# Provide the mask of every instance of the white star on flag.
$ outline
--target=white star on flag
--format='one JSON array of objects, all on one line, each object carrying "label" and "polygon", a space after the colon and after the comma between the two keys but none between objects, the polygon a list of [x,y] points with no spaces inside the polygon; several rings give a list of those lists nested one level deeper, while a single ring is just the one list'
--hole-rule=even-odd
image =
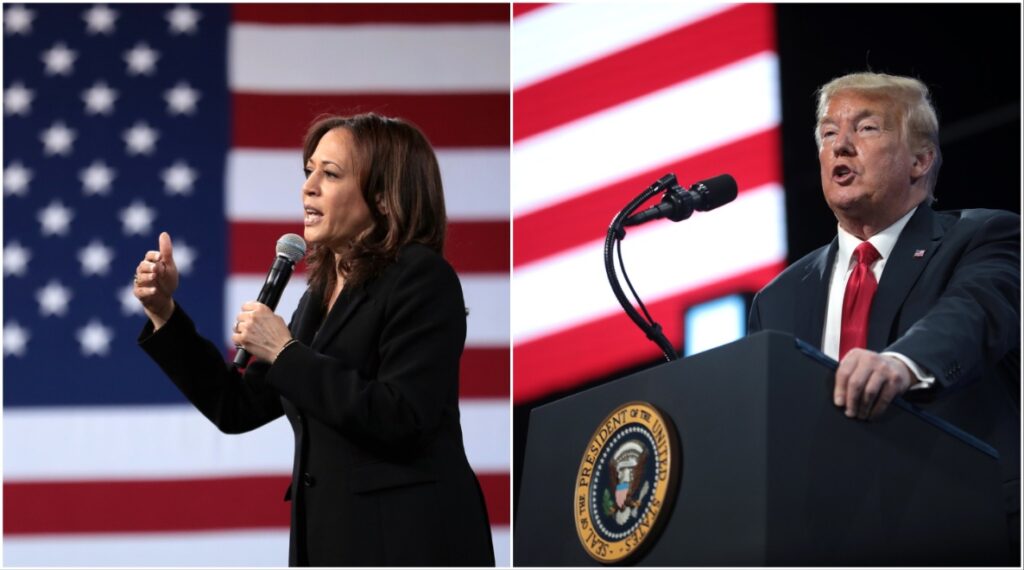
[{"label": "white star on flag", "polygon": [[46,68],[44,72],[47,75],[61,75],[65,76],[70,75],[73,71],[73,64],[78,55],[75,51],[70,49],[62,42],[58,42],[53,47],[48,50],[43,52],[41,59],[45,64]]},{"label": "white star on flag", "polygon": [[196,109],[196,104],[200,97],[200,93],[194,89],[186,82],[180,81],[172,89],[165,91],[164,95],[168,108],[168,114],[175,115],[181,114],[190,115],[194,113]]},{"label": "white star on flag", "polygon": [[152,224],[155,218],[155,210],[146,206],[142,200],[136,199],[128,207],[121,210],[119,216],[123,225],[123,230],[126,235],[144,235],[150,233]]},{"label": "white star on flag", "polygon": [[34,91],[26,88],[22,82],[18,81],[11,84],[9,88],[4,91],[3,101],[4,115],[13,115],[26,116],[29,114],[32,101],[34,97]]},{"label": "white star on flag", "polygon": [[181,275],[189,275],[193,269],[195,260],[198,255],[195,250],[183,240],[179,238],[174,241],[174,248],[173,257],[178,270]]},{"label": "white star on flag", "polygon": [[81,266],[82,274],[86,276],[93,275],[105,275],[109,272],[109,267],[114,255],[113,249],[105,246],[101,241],[94,239],[88,246],[79,250],[78,256]]},{"label": "white star on flag", "polygon": [[23,196],[27,194],[28,185],[32,178],[32,171],[27,169],[19,160],[11,163],[8,167],[4,169],[3,180],[4,195],[14,195]]},{"label": "white star on flag", "polygon": [[44,154],[47,156],[59,155],[64,156],[70,155],[72,151],[72,146],[76,136],[76,132],[65,125],[63,121],[57,121],[41,133],[40,139],[43,143],[44,147]]},{"label": "white star on flag", "polygon": [[65,206],[58,200],[52,200],[48,206],[38,212],[37,219],[40,222],[42,235],[46,236],[53,235],[67,235],[71,220],[73,217],[73,211]]},{"label": "white star on flag", "polygon": [[4,26],[6,34],[19,35],[28,35],[32,29],[32,21],[35,17],[35,13],[21,5],[15,5],[4,12]]},{"label": "white star on flag", "polygon": [[110,187],[113,180],[116,176],[115,170],[106,165],[102,160],[96,160],[88,167],[80,171],[79,177],[83,186],[83,193],[86,195],[106,195],[110,193]]},{"label": "white star on flag", "polygon": [[126,143],[126,153],[129,155],[135,155],[142,154],[149,155],[154,151],[156,142],[159,137],[159,133],[143,121],[137,121],[132,127],[123,133],[123,138]]},{"label": "white star on flag", "polygon": [[21,326],[15,321],[10,321],[4,325],[3,336],[3,350],[4,356],[12,355],[20,357],[24,356],[30,336],[29,331]]},{"label": "white star on flag", "polygon": [[186,195],[191,194],[197,175],[196,171],[188,166],[184,161],[178,160],[172,166],[167,168],[162,171],[161,176],[165,186],[166,193],[172,195],[176,194],[181,195]]},{"label": "white star on flag", "polygon": [[121,306],[122,314],[126,316],[140,315],[145,313],[139,301],[134,295],[134,283],[130,281],[127,286],[118,289],[117,295]]},{"label": "white star on flag", "polygon": [[105,81],[98,81],[90,88],[82,92],[82,98],[85,103],[85,112],[90,115],[98,114],[103,115],[110,115],[114,109],[114,103],[118,96],[118,92],[108,86]]},{"label": "white star on flag", "polygon": [[5,277],[10,276],[25,276],[28,263],[31,258],[31,251],[27,248],[23,246],[17,241],[12,241],[3,247],[3,273]]},{"label": "white star on flag", "polygon": [[130,75],[152,75],[155,71],[156,62],[160,56],[159,52],[155,51],[143,42],[139,42],[130,50],[124,53],[124,59],[127,64],[127,73]]},{"label": "white star on flag", "polygon": [[201,16],[198,12],[187,6],[183,5],[179,5],[166,13],[166,18],[169,23],[169,31],[175,35],[184,33],[191,34],[196,33],[198,22]]},{"label": "white star on flag", "polygon": [[88,356],[95,355],[106,356],[109,352],[109,346],[113,337],[113,330],[103,325],[102,322],[94,318],[84,327],[77,330],[76,337],[80,343],[83,356]]},{"label": "white star on flag", "polygon": [[84,12],[83,17],[87,25],[87,33],[90,35],[100,34],[109,35],[114,32],[114,25],[115,21],[118,16],[117,12],[104,5],[97,5]]},{"label": "white star on flag", "polygon": [[37,291],[36,298],[39,304],[39,311],[41,316],[45,317],[53,315],[60,316],[65,316],[67,313],[67,308],[72,296],[72,292],[70,288],[64,287],[58,280],[52,279],[45,286]]}]

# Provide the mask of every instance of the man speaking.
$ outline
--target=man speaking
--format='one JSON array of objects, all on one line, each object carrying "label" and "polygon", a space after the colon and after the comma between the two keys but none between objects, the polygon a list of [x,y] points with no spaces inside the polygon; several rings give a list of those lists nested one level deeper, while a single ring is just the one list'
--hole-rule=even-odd
[{"label": "man speaking", "polygon": [[797,261],[757,294],[751,307],[750,333],[770,329],[788,332],[817,346],[840,363],[835,377],[834,404],[851,419],[868,420],[881,416],[895,397],[902,396],[996,447],[999,451],[1014,560],[1019,550],[1020,368],[1020,216],[1007,212],[981,209],[941,212],[932,210],[933,193],[941,162],[937,118],[925,85],[916,79],[873,73],[857,73],[835,79],[819,89],[816,135],[824,197],[839,223],[835,240]]}]

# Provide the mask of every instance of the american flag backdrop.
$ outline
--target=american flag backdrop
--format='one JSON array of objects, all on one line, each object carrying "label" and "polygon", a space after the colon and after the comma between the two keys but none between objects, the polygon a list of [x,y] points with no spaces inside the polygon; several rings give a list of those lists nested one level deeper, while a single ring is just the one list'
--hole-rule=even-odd
[{"label": "american flag backdrop", "polygon": [[[3,21],[3,429],[3,564],[11,566],[286,566],[289,506],[281,500],[291,472],[293,438],[284,418],[247,435],[225,436],[189,405],[135,344],[144,317],[130,290],[133,269],[163,230],[171,233],[182,278],[177,298],[203,333],[229,350],[230,328],[242,302],[256,297],[281,233],[301,233],[301,138],[318,114],[370,111],[407,118],[422,128],[439,154],[450,222],[446,256],[459,273],[469,310],[467,347],[462,362],[461,411],[468,456],[485,490],[499,564],[509,565],[509,5],[158,5],[4,5]],[[294,276],[276,312],[289,318],[305,286],[302,273]]]},{"label": "american flag backdrop", "polygon": [[[678,2],[650,4],[589,4],[515,5],[513,23],[513,288],[514,398],[517,403],[531,402],[660,358],[660,352],[624,314],[607,283],[601,254],[605,232],[614,214],[666,172],[675,172],[683,186],[723,173],[733,174],[740,190],[735,202],[677,224],[664,220],[629,229],[622,246],[627,271],[639,294],[677,349],[684,343],[707,347],[715,343],[693,336],[707,334],[720,342],[721,319],[700,320],[702,333],[684,329],[684,315],[691,307],[735,293],[754,293],[783,268],[786,256],[785,207],[781,180],[779,66],[775,47],[773,6],[766,4],[735,5]],[[742,333],[743,307],[732,311],[732,337]]]}]

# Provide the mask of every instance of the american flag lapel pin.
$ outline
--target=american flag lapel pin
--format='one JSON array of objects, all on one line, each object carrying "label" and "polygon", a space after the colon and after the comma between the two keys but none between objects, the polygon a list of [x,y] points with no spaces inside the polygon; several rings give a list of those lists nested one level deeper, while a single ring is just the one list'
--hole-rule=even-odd
[{"label": "american flag lapel pin", "polygon": [[926,250],[924,249],[916,249],[913,256],[915,258],[923,258],[925,254]]}]

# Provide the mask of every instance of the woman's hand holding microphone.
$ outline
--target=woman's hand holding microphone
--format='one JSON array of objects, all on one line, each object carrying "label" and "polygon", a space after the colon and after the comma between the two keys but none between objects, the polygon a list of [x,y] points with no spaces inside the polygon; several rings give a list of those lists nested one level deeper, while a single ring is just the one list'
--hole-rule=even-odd
[{"label": "woman's hand holding microphone", "polygon": [[267,305],[253,301],[242,304],[242,310],[237,317],[232,340],[236,346],[241,346],[257,359],[272,363],[283,349],[292,339],[291,334],[283,318],[275,314]]}]

